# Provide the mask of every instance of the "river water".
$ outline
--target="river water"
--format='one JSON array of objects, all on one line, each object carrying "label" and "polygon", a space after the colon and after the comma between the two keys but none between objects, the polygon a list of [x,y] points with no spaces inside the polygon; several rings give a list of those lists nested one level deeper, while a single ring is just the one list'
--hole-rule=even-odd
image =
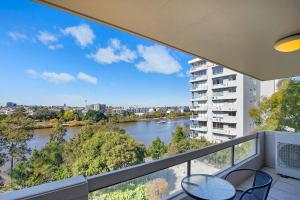
[{"label": "river water", "polygon": [[[133,138],[140,142],[146,144],[144,145],[149,145],[157,136],[163,141],[167,143],[171,140],[172,136],[172,132],[176,129],[176,126],[189,126],[189,119],[175,119],[173,120],[169,120],[165,123],[157,123],[157,121],[137,122],[133,122],[120,124],[120,127],[126,130],[126,132],[130,134]],[[51,129],[36,129],[34,132],[34,137],[28,143],[29,148],[34,149],[40,149],[46,145],[50,138]],[[81,127],[68,127],[66,135],[65,137],[67,141],[69,139],[80,132]]]}]

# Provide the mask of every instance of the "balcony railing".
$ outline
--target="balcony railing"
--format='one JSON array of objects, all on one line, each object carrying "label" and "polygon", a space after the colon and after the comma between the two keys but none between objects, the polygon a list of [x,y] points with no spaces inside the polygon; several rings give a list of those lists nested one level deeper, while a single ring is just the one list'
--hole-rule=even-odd
[{"label": "balcony railing", "polygon": [[198,86],[192,86],[190,89],[190,91],[194,92],[195,91],[201,91],[209,89],[208,88],[208,86],[206,85],[200,85]]},{"label": "balcony railing", "polygon": [[202,125],[191,125],[190,128],[192,130],[200,131],[205,132],[207,132],[208,129],[207,126],[202,126],[204,125],[200,126]]},{"label": "balcony railing", "polygon": [[237,94],[234,92],[215,92],[214,94],[213,92],[212,98],[213,96],[213,100],[226,99],[235,99],[237,98]]},{"label": "balcony railing", "polygon": [[[259,154],[258,147],[258,143],[261,137],[259,133],[254,134],[235,139],[219,144],[213,145],[200,149],[187,152],[141,164],[110,172],[88,177],[79,176],[64,180],[44,184],[30,188],[24,189],[17,191],[5,193],[0,195],[0,199],[28,199],[32,200],[51,199],[88,200],[89,193],[121,184],[162,171],[175,166],[181,165],[186,167],[184,176],[189,175],[192,173],[203,173],[204,168],[199,169],[199,165],[215,166],[213,170],[209,174],[219,174],[225,170],[235,166],[242,162],[246,163],[248,159],[256,159],[255,157]],[[246,154],[239,150],[244,144],[251,142],[251,149],[248,150]],[[225,155],[225,160],[220,161],[216,161],[218,151],[219,152],[225,152],[221,155]],[[181,179],[177,180],[180,182]]]},{"label": "balcony railing", "polygon": [[230,81],[220,84],[215,84],[211,87],[214,89],[220,88],[235,87],[237,86],[237,82],[235,81]]},{"label": "balcony railing", "polygon": [[198,76],[192,77],[190,78],[190,82],[195,82],[200,81],[207,80],[208,76],[206,75],[200,75]]},{"label": "balcony railing", "polygon": [[228,71],[224,70],[223,72],[215,74],[212,75],[213,78],[224,77],[226,76],[237,75],[237,73],[232,71]]},{"label": "balcony railing", "polygon": [[213,111],[237,111],[237,105],[233,104],[227,104],[229,105],[224,104],[222,105],[213,105],[212,108]]},{"label": "balcony railing", "polygon": [[204,96],[197,96],[192,98],[191,101],[206,101],[208,99],[207,95],[202,95]]},{"label": "balcony railing", "polygon": [[237,133],[236,134],[236,129],[234,128],[219,128],[213,127],[213,133],[215,133],[225,135],[235,136]]},{"label": "balcony railing", "polygon": [[201,115],[199,116],[192,116],[191,115],[190,120],[199,121],[207,121],[208,119],[207,115],[202,115],[204,116]]},{"label": "balcony railing", "polygon": [[237,119],[236,116],[213,116],[212,121],[215,122],[231,123],[237,123]]},{"label": "balcony railing", "polygon": [[189,109],[191,109],[191,111],[206,111],[208,107],[206,106],[193,106]]},{"label": "balcony railing", "polygon": [[190,69],[190,73],[192,73],[203,70],[207,70],[208,68],[209,67],[205,64],[201,64],[203,65],[198,65],[194,66]]}]

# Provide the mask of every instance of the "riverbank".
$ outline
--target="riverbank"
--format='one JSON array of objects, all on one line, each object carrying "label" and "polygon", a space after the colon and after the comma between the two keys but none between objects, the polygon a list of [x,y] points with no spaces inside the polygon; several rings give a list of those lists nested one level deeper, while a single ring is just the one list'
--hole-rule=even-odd
[{"label": "riverbank", "polygon": [[[123,120],[121,120],[114,122],[118,124],[123,124],[135,122],[148,122],[152,121],[169,120],[183,119],[187,119],[190,117],[188,116],[177,116],[175,117],[170,118],[165,117],[155,118],[142,118]],[[66,127],[78,127],[82,126],[89,125],[97,124],[97,122],[94,122],[87,120],[83,121],[76,121],[64,122],[62,125]],[[53,128],[55,124],[56,123],[54,123],[50,121],[44,121],[42,122],[35,122],[34,129],[44,129]]]}]

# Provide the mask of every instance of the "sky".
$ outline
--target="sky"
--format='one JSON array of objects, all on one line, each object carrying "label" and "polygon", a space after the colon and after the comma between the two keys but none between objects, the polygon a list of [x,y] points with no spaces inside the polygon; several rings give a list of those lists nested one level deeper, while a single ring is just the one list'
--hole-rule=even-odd
[{"label": "sky", "polygon": [[84,106],[85,104],[100,103],[116,106],[164,106],[189,105],[189,78],[187,72],[189,68],[188,61],[194,57],[131,34],[121,31],[27,0],[0,0],[0,96],[0,106],[9,101],[24,105],[57,105]]}]

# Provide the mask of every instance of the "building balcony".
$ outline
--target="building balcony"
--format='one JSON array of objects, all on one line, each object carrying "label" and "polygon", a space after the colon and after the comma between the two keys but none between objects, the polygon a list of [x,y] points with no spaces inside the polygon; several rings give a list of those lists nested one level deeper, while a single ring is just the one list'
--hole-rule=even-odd
[{"label": "building balcony", "polygon": [[191,125],[190,128],[192,130],[198,131],[207,132],[208,129],[207,126],[193,125]]},{"label": "building balcony", "polygon": [[213,133],[224,135],[232,136],[236,136],[237,135],[236,131],[238,130],[231,128],[213,128]]},{"label": "building balcony", "polygon": [[206,101],[208,99],[207,95],[205,95],[201,96],[194,97],[189,101]]},{"label": "building balcony", "polygon": [[190,120],[197,121],[207,121],[208,119],[207,115],[199,115],[197,116],[196,114],[195,116],[191,116],[190,119]]},{"label": "building balcony", "polygon": [[198,76],[192,77],[190,79],[191,84],[193,82],[196,82],[206,80],[208,79],[208,76],[206,75],[202,75]]},{"label": "building balcony", "polygon": [[207,70],[208,68],[209,67],[205,64],[201,65],[197,65],[192,67],[189,72],[192,73],[193,73],[203,70]]},{"label": "building balcony", "polygon": [[236,105],[217,105],[219,106],[214,105],[210,108],[214,111],[237,111],[237,109]]},{"label": "building balcony", "polygon": [[237,82],[235,81],[230,81],[220,84],[215,84],[211,87],[214,89],[224,88],[233,87],[237,87]]},{"label": "building balcony", "polygon": [[192,111],[206,111],[208,109],[207,106],[193,106],[189,109]]},{"label": "building balcony", "polygon": [[230,123],[237,123],[237,119],[236,116],[213,116],[212,121],[215,122]]},{"label": "building balcony", "polygon": [[191,92],[204,91],[208,89],[208,86],[206,85],[201,85],[199,86],[195,86],[190,88],[190,90]]},{"label": "building balcony", "polygon": [[232,71],[223,71],[222,73],[214,74],[213,73],[212,78],[216,78],[228,76],[233,75],[237,75],[237,73]]},{"label": "building balcony", "polygon": [[230,99],[237,99],[237,94],[235,93],[224,92],[220,93],[213,93],[212,98],[214,100]]},{"label": "building balcony", "polygon": [[[283,135],[294,138],[296,137],[300,140],[300,133],[283,133],[267,131],[262,131],[256,133],[199,149],[156,160],[138,165],[110,172],[88,177],[78,176],[63,180],[44,184],[29,188],[0,194],[0,199],[21,199],[40,200],[53,199],[60,200],[64,199],[73,200],[88,200],[91,195],[97,196],[97,192],[115,191],[127,185],[140,183],[145,185],[145,181],[151,181],[158,177],[164,178],[170,185],[167,194],[162,198],[176,200],[180,199],[191,200],[182,190],[180,185],[182,178],[191,174],[202,173],[214,175],[223,178],[228,173],[233,170],[244,168],[261,169],[271,175],[273,180],[268,199],[294,200],[299,199],[300,194],[299,190],[300,180],[296,179],[278,176],[278,172],[275,168],[277,164],[276,155],[276,136]],[[248,174],[242,173],[237,176],[230,177],[229,180],[237,189],[245,189],[251,186],[250,178]],[[222,152],[223,157],[218,160],[219,156],[215,156],[217,152]],[[294,161],[299,163],[299,157],[296,156]],[[298,167],[293,170],[300,172]]]}]

